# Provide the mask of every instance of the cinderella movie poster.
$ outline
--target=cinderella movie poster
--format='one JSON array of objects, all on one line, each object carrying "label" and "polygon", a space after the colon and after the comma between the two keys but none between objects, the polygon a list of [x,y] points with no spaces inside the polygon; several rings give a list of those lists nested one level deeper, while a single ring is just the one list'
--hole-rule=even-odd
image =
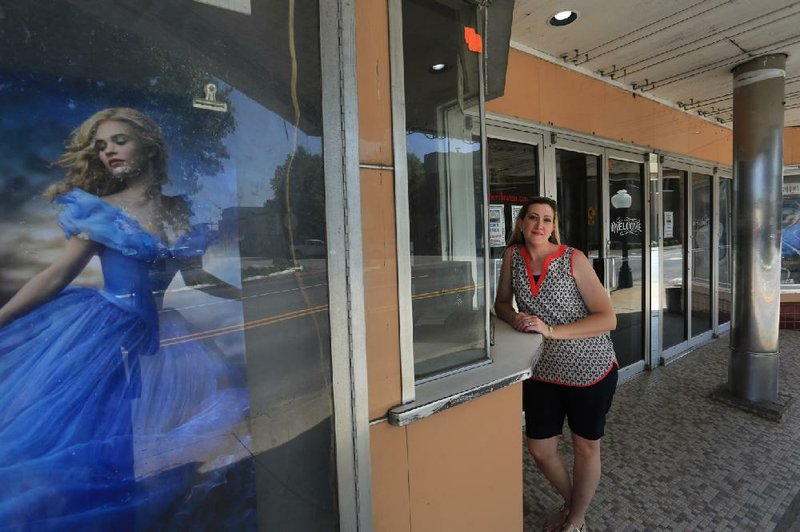
[{"label": "cinderella movie poster", "polygon": [[[274,80],[259,92],[246,58],[238,65],[231,49],[190,51],[214,20],[220,33],[245,24],[264,26],[255,16],[277,2],[255,2],[250,13],[179,0],[140,10],[136,2],[22,2],[4,8],[0,29],[0,445],[0,530],[307,530],[336,527],[335,468],[333,464],[325,258],[301,259],[290,242],[313,241],[325,246],[324,177],[323,173],[318,71],[299,68],[302,90],[291,93],[288,66],[310,63],[281,50],[263,68]],[[187,12],[192,23],[178,22]]]},{"label": "cinderella movie poster", "polygon": [[[1,71],[0,80],[3,150],[0,232],[3,268],[0,287],[4,312],[0,311],[0,522],[10,524],[41,523],[55,529],[107,529],[151,528],[151,523],[173,530],[190,524],[210,500],[226,500],[226,513],[214,516],[219,529],[244,528],[255,521],[254,493],[243,337],[242,332],[215,336],[202,333],[242,323],[238,254],[230,235],[220,234],[221,212],[236,201],[236,182],[225,173],[226,148],[221,139],[235,126],[230,115],[182,109],[168,98],[128,91],[100,81],[58,78],[47,74]],[[212,177],[214,188],[204,185]]]}]

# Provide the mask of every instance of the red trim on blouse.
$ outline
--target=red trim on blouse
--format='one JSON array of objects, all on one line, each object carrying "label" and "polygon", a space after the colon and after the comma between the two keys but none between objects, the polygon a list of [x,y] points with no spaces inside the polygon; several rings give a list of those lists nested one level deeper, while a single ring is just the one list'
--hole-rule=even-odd
[{"label": "red trim on blouse", "polygon": [[614,366],[619,370],[620,367],[618,362],[615,357],[604,374],[594,381],[588,384],[568,384],[557,381],[552,381],[538,378],[534,377],[530,377],[530,380],[569,387],[574,388],[585,388],[597,384],[608,376]]},{"label": "red trim on blouse", "polygon": [[542,268],[542,271],[539,277],[538,282],[534,280],[534,275],[531,268],[531,257],[525,245],[519,245],[520,253],[524,261],[526,267],[526,271],[528,276],[532,294],[538,296],[540,288],[544,281],[551,261],[561,256],[568,247],[562,243],[555,252],[546,258]]}]

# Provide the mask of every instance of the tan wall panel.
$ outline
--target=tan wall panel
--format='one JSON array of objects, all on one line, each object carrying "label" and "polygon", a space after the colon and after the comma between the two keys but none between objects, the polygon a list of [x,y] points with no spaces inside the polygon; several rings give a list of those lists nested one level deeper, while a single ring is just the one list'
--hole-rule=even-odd
[{"label": "tan wall panel", "polygon": [[369,389],[369,408],[370,420],[384,416],[389,408],[401,402],[398,293],[397,276],[393,172],[371,169],[361,169],[361,195],[365,301],[367,362]]},{"label": "tan wall panel", "polygon": [[407,428],[395,427],[384,422],[371,426],[370,431],[371,461],[372,475],[373,528],[377,532],[410,532],[410,512],[407,449]]},{"label": "tan wall panel", "polygon": [[411,531],[416,532],[438,532],[456,530],[460,532],[521,531],[523,526],[522,487],[521,384],[517,384],[408,425],[408,451],[411,516]]},{"label": "tan wall panel", "polygon": [[800,164],[800,127],[790,127],[784,129],[784,164]]},{"label": "tan wall panel", "polygon": [[388,7],[386,0],[357,0],[356,5],[356,51],[359,124],[359,141],[360,159],[362,163],[392,165],[392,145],[389,52]]},{"label": "tan wall panel", "polygon": [[732,131],[708,122],[584,75],[513,49],[509,52],[509,62],[504,96],[487,103],[488,111],[624,142],[731,165],[732,153]]},{"label": "tan wall panel", "polygon": [[511,49],[509,53],[504,96],[486,102],[486,111],[534,121],[541,122],[541,107],[539,99],[540,91],[539,87],[541,76],[541,67],[546,63],[542,61],[530,61],[527,55]]},{"label": "tan wall panel", "polygon": [[800,302],[800,293],[781,293],[780,298],[780,303],[796,303]]}]

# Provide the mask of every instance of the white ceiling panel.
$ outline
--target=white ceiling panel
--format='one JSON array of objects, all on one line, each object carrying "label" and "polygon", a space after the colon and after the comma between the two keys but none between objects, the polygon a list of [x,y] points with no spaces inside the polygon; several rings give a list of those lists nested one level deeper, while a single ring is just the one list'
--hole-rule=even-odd
[{"label": "white ceiling panel", "polygon": [[[732,101],[732,68],[754,57],[770,53],[788,53],[786,77],[786,126],[800,126],[800,1],[771,0],[569,0],[516,0],[512,30],[512,44],[522,49],[532,49],[556,62],[592,72],[626,86],[632,90],[681,106],[688,112],[730,126]],[[562,10],[578,11],[578,19],[570,25],[558,27],[547,24],[550,17]]]}]

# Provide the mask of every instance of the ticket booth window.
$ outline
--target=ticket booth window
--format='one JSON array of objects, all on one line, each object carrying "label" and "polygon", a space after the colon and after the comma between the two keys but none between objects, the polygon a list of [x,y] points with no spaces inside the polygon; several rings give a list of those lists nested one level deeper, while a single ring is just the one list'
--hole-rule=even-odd
[{"label": "ticket booth window", "polygon": [[479,9],[474,4],[453,0],[406,0],[402,4],[407,167],[414,374],[420,379],[487,358],[487,323],[485,250],[485,193],[481,131],[481,61],[483,47],[479,24]]}]

